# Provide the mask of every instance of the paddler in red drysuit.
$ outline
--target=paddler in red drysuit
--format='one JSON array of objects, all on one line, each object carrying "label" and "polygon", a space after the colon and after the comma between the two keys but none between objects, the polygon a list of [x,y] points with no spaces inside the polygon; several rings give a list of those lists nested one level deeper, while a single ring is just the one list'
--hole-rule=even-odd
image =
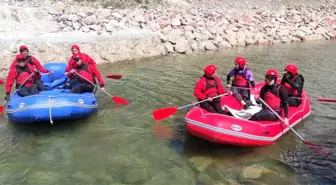
[{"label": "paddler in red drysuit", "polygon": [[81,56],[83,59],[82,63],[83,62],[93,65],[96,65],[96,63],[90,56],[85,53],[80,52],[80,49],[78,45],[74,44],[75,45],[72,45],[71,49],[72,55],[69,60],[68,63],[68,65],[66,69],[65,68],[65,72],[69,72],[72,69],[76,67],[76,63],[73,59],[73,56],[77,54],[81,54]]},{"label": "paddler in red drysuit", "polygon": [[298,68],[296,65],[292,64],[288,64],[285,68],[286,73],[284,75],[282,79],[281,84],[284,85],[285,88],[287,92],[289,99],[289,106],[291,106],[295,107],[299,106],[302,102],[301,97],[302,99],[302,94],[304,83],[304,79],[302,75],[300,74],[298,74]]},{"label": "paddler in red drysuit", "polygon": [[[211,65],[206,66],[204,70],[204,74],[197,82],[194,90],[194,94],[199,101],[209,98],[217,96],[225,93],[225,90],[222,85],[219,77],[215,75],[216,70],[216,66],[211,64]],[[200,103],[200,106],[209,112],[213,113],[226,114],[224,110],[222,108],[220,102],[220,98],[216,98],[211,100]]]},{"label": "paddler in red drysuit", "polygon": [[230,82],[230,77],[234,77],[233,81],[232,82],[232,93],[243,106],[244,110],[248,108],[251,102],[250,101],[250,90],[247,89],[250,88],[251,85],[252,87],[255,92],[255,83],[253,79],[253,75],[251,69],[247,68],[246,65],[246,59],[242,57],[238,57],[235,59],[235,63],[236,67],[234,68],[228,73],[227,78],[227,87],[229,88],[231,87]]},{"label": "paddler in red drysuit", "polygon": [[[28,64],[32,65],[33,66],[38,70],[43,73],[46,73],[53,74],[53,72],[48,70],[49,69],[44,68],[38,60],[34,56],[30,55],[29,51],[27,46],[23,45],[19,47],[19,50],[20,54],[17,54],[15,57],[15,58],[10,67],[11,69],[15,69],[17,66],[17,59],[20,55],[20,58],[23,54],[25,56],[25,60],[27,60]],[[35,83],[37,86],[38,90],[42,91],[45,90],[45,86],[43,84],[40,79],[36,79]]]},{"label": "paddler in red drysuit", "polygon": [[[94,60],[91,57],[84,53],[80,52],[80,49],[78,45],[74,44],[71,48],[72,55],[69,60],[68,63],[68,65],[65,70],[65,75],[68,75],[70,70],[76,68],[76,63],[73,58],[77,54],[81,54],[82,60],[82,62],[96,66],[96,64]],[[64,88],[69,89],[77,83],[77,78],[70,78],[66,83],[64,86]]]},{"label": "paddler in red drysuit", "polygon": [[[6,85],[5,92],[6,90],[6,95],[4,99],[7,101],[9,100],[12,86],[15,80],[16,82],[16,89],[19,88],[17,92],[18,95],[23,97],[31,95],[38,94],[38,90],[35,84],[34,86],[34,83],[41,78],[41,76],[38,70],[32,65],[27,62],[26,57],[26,56],[22,54],[16,56],[16,66],[9,69],[8,75],[6,81]],[[27,78],[33,73],[33,74],[28,80]],[[23,84],[20,88],[18,87],[22,84]]]},{"label": "paddler in red drysuit", "polygon": [[[261,97],[256,97],[258,103],[261,103],[260,102],[259,98],[261,98],[267,104],[276,112],[281,116],[282,114],[282,109],[284,113],[284,120],[288,125],[288,98],[286,90],[282,85],[276,83],[278,78],[278,73],[275,69],[270,69],[266,71],[265,78],[265,82],[266,84],[261,88],[260,92],[260,96]],[[261,111],[253,115],[250,119],[251,120],[266,121],[264,120],[274,121],[278,120],[278,117],[270,110],[263,103],[263,107]]]},{"label": "paddler in red drysuit", "polygon": [[[71,87],[71,93],[78,93],[91,92],[93,91],[95,86],[90,83],[95,83],[94,79],[97,78],[100,85],[102,91],[105,91],[104,85],[104,81],[102,78],[101,74],[95,65],[89,64],[82,61],[86,58],[83,59],[81,54],[75,54],[73,57],[74,62],[76,62],[76,64],[75,68],[70,70],[68,76],[71,78],[75,77],[78,79],[78,83],[75,85]],[[90,82],[86,81],[89,80]]]}]

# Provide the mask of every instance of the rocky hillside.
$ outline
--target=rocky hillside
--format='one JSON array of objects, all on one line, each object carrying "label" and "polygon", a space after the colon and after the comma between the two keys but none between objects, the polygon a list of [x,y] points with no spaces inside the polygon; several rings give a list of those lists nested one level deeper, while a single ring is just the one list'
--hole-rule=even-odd
[{"label": "rocky hillside", "polygon": [[0,23],[1,61],[3,65],[0,70],[0,75],[4,76],[20,44],[27,44],[32,54],[39,58],[42,63],[53,61],[67,61],[70,56],[70,44],[77,43],[82,47],[82,51],[87,53],[93,57],[97,63],[113,62],[123,60],[177,53],[190,53],[195,51],[212,50],[259,44],[269,44],[295,42],[335,38],[336,18],[334,13],[336,9],[332,1],[323,2],[315,1],[295,1],[295,4],[284,1],[259,1],[255,0],[245,1],[201,1],[163,1],[154,6],[155,2],[147,3],[154,7],[144,6],[146,3],[134,3],[130,8],[116,9],[113,3],[93,1],[10,1],[0,4]]}]

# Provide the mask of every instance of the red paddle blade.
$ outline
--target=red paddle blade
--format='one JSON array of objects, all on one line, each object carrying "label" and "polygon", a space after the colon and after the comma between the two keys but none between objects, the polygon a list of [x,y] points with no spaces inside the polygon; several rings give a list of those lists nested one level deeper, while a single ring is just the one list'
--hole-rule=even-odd
[{"label": "red paddle blade", "polygon": [[309,141],[304,141],[305,144],[311,146],[317,146],[315,145]]},{"label": "red paddle blade", "polygon": [[129,104],[130,103],[126,100],[122,98],[117,96],[113,96],[112,98],[114,102],[118,104],[125,105]]},{"label": "red paddle blade", "polygon": [[326,102],[336,102],[336,99],[330,99],[322,98],[318,98],[317,101]]},{"label": "red paddle blade", "polygon": [[158,121],[169,117],[170,116],[176,113],[178,109],[179,108],[173,107],[167,107],[169,108],[164,108],[158,109],[152,112],[152,117],[153,115],[154,120]]},{"label": "red paddle blade", "polygon": [[318,146],[308,141],[303,142],[311,149],[316,152],[320,154],[324,154],[326,155],[331,153],[330,149],[328,148]]},{"label": "red paddle blade", "polygon": [[6,82],[4,80],[0,80],[0,84],[2,84]]},{"label": "red paddle blade", "polygon": [[107,75],[104,77],[108,78],[115,79],[119,79],[123,76],[121,75]]},{"label": "red paddle blade", "polygon": [[4,108],[4,106],[0,106],[0,113],[2,113]]}]

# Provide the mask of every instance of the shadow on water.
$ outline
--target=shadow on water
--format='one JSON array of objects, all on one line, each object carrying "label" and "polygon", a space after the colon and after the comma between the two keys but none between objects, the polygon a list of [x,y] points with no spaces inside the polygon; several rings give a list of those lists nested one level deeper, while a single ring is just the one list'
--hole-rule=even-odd
[{"label": "shadow on water", "polygon": [[229,145],[226,145],[210,142],[206,140],[196,137],[191,134],[186,130],[184,120],[181,118],[177,118],[172,121],[175,123],[172,127],[176,137],[169,139],[169,146],[173,148],[177,152],[186,156],[191,157],[196,155],[215,156],[221,155],[221,153],[225,153],[225,155],[232,154],[240,155],[247,154],[253,151],[255,149],[251,147],[241,147]]},{"label": "shadow on water", "polygon": [[65,131],[74,131],[79,128],[85,126],[90,123],[90,119],[91,120],[97,119],[97,115],[96,113],[81,119],[55,120],[53,123],[52,125],[49,121],[42,122],[28,123],[17,123],[9,120],[10,127],[12,127],[17,132],[27,133],[31,133],[35,135],[46,135],[58,133],[62,133]]}]

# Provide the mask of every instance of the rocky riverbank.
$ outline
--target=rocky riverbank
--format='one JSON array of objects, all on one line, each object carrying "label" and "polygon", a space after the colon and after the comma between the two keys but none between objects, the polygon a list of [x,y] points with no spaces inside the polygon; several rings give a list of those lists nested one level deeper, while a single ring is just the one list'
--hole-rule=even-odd
[{"label": "rocky riverbank", "polygon": [[[1,9],[2,19],[11,20],[8,24],[0,26],[1,46],[2,51],[0,60],[3,65],[0,70],[0,75],[4,76],[20,44],[27,44],[32,54],[39,58],[42,63],[53,61],[67,61],[70,56],[70,47],[71,43],[77,43],[81,46],[81,50],[89,54],[99,63],[109,63],[117,61],[164,55],[177,53],[186,54],[197,51],[222,49],[260,44],[269,44],[299,42],[315,40],[329,40],[334,38],[336,34],[336,18],[335,14],[336,6],[331,5],[311,6],[283,6],[276,9],[261,7],[249,7],[242,12],[235,9],[209,10],[201,6],[197,7],[181,3],[174,6],[160,6],[150,9],[130,9],[116,10],[111,7],[101,8],[84,6],[73,2],[67,3],[59,1],[50,4],[38,5],[27,2],[9,5]],[[22,14],[26,11],[29,6],[30,17],[42,23],[37,24],[35,20],[30,24],[21,20]],[[15,21],[21,24],[13,24]],[[93,37],[98,38],[88,40]],[[66,37],[63,35],[71,35]]]}]

